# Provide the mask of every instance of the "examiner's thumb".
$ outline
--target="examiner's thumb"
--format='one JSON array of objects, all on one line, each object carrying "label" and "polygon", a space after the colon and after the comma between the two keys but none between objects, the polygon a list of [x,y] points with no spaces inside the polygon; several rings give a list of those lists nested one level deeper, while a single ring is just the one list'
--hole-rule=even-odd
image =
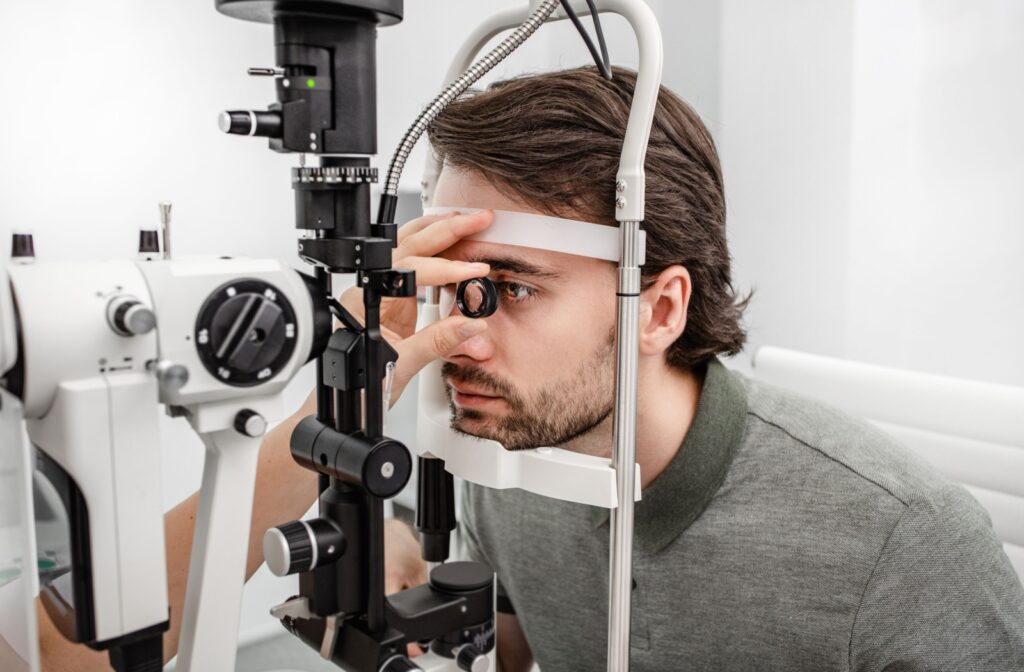
[{"label": "examiner's thumb", "polygon": [[487,323],[483,320],[457,316],[451,316],[428,326],[396,344],[395,348],[399,355],[392,394],[392,403],[396,402],[407,383],[425,366],[436,359],[450,355],[465,341],[486,331]]}]

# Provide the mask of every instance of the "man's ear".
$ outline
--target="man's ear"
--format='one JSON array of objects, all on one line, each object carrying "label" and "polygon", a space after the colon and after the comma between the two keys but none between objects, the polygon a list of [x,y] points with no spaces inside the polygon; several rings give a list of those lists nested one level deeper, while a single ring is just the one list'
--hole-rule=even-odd
[{"label": "man's ear", "polygon": [[645,355],[655,355],[663,353],[680,337],[686,327],[688,307],[692,291],[691,277],[687,269],[679,265],[672,265],[660,272],[649,287],[641,292],[640,321],[640,354]]}]

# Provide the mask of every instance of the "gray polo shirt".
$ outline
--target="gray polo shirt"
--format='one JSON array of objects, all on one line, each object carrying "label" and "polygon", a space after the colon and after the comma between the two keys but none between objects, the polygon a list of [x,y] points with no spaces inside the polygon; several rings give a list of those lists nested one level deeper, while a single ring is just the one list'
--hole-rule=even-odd
[{"label": "gray polo shirt", "polygon": [[[960,487],[949,482],[881,432],[825,406],[736,374],[715,360],[708,365],[696,416],[682,447],[667,469],[644,491],[635,513],[632,670],[937,671],[1024,671],[1024,592],[982,508]],[[463,501],[463,522],[469,555],[494,567],[543,672],[605,670],[609,527],[607,510],[552,500],[518,490],[492,490],[468,484]]]}]

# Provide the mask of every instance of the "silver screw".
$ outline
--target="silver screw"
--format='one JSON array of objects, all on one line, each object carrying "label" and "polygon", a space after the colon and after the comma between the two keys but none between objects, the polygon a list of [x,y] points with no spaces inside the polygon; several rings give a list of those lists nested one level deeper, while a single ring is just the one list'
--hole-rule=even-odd
[{"label": "silver screw", "polygon": [[625,180],[618,180],[616,183],[616,191],[619,193],[625,193],[627,186]]},{"label": "silver screw", "polygon": [[317,145],[315,142],[311,142],[310,144],[310,148],[311,150],[315,150],[317,149]]},{"label": "silver screw", "polygon": [[317,137],[316,133],[311,132],[310,135],[310,139],[312,140],[316,140],[317,138]]},{"label": "silver screw", "polygon": [[283,79],[282,82],[283,87],[287,88],[290,87],[290,80],[286,79]]},{"label": "silver screw", "polygon": [[623,209],[626,205],[626,201],[623,197],[620,197],[616,198],[615,204],[618,209]]},{"label": "silver screw", "polygon": [[394,465],[390,462],[385,462],[381,467],[381,474],[384,478],[389,479],[394,475],[395,470]]}]

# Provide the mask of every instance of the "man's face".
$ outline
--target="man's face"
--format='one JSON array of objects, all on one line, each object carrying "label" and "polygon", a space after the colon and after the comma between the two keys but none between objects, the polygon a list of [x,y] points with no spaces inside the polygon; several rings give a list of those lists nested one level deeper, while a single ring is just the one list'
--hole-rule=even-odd
[{"label": "man's face", "polygon": [[[500,303],[484,334],[471,338],[446,358],[442,371],[453,410],[452,427],[460,432],[497,441],[510,450],[562,445],[584,435],[609,417],[614,404],[614,364],[615,266],[611,262],[529,248],[463,240],[441,255],[450,259],[487,262],[491,267],[490,278],[498,284]],[[439,205],[537,212],[499,191],[477,175],[446,167],[441,174],[434,200]]]}]

